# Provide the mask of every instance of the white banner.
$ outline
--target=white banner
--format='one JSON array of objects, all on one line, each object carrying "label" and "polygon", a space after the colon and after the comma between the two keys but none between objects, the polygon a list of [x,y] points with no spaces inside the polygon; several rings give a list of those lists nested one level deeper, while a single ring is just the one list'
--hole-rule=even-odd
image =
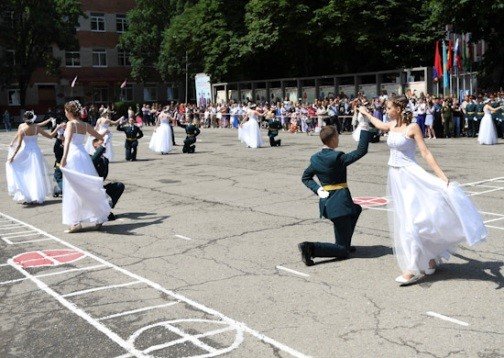
[{"label": "white banner", "polygon": [[198,106],[206,106],[211,100],[211,88],[210,77],[204,73],[200,73],[195,75],[195,83],[197,103]]}]

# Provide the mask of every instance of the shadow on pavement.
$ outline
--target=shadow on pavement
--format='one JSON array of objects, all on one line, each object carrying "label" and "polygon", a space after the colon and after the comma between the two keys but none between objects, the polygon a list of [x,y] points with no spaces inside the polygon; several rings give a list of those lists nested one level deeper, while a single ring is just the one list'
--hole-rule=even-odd
[{"label": "shadow on pavement", "polygon": [[454,254],[452,255],[467,262],[461,264],[457,263],[447,263],[440,266],[434,275],[428,276],[421,280],[424,282],[433,282],[445,280],[468,280],[489,281],[494,283],[497,285],[496,290],[504,287],[504,278],[501,272],[501,269],[504,265],[504,261],[482,261],[471,259],[459,254]]}]

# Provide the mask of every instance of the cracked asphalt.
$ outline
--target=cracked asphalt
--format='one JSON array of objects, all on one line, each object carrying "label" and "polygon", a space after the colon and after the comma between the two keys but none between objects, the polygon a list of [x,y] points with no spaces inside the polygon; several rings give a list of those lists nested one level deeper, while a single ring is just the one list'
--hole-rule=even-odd
[{"label": "cracked asphalt", "polygon": [[[473,247],[461,246],[457,253],[433,275],[410,287],[400,288],[393,280],[400,273],[392,253],[386,210],[365,209],[360,217],[353,240],[358,250],[350,259],[318,261],[316,266],[307,267],[301,262],[297,244],[306,240],[333,240],[331,223],[318,218],[317,198],[301,182],[301,175],[311,155],[321,148],[317,137],[281,132],[283,147],[248,149],[238,141],[236,131],[225,129],[204,129],[198,139],[196,155],[184,155],[179,145],[168,155],[157,155],[147,149],[152,128],[147,127],[140,143],[137,162],[124,162],[121,133],[114,133],[115,161],[110,165],[109,180],[123,182],[127,188],[114,211],[119,220],[105,224],[100,230],[64,235],[61,220],[61,198],[51,198],[42,206],[24,206],[13,202],[6,193],[5,168],[0,165],[0,212],[32,225],[77,247],[235,320],[306,356],[327,357],[504,357],[504,276],[504,142],[494,146],[479,146],[475,139],[440,139],[428,142],[429,147],[449,177],[463,184],[501,177],[501,181],[483,183],[467,189],[479,193],[498,186],[502,189],[472,196],[490,226],[487,243]],[[28,280],[0,285],[0,357],[113,357],[125,354],[125,350]],[[141,284],[76,296],[72,303],[98,318],[148,306],[171,305],[159,309],[104,320],[113,331],[126,340],[143,327],[169,321],[188,334],[195,335],[221,328],[214,315]],[[182,357],[206,354],[205,345],[231,357],[289,357],[288,352],[246,333],[241,342],[235,326],[226,333],[202,338],[199,346],[187,341],[151,352],[157,356]],[[388,150],[383,138],[380,144],[370,144],[369,154],[349,168],[348,183],[353,196],[386,196]],[[106,267],[46,277],[44,282],[61,294],[132,281],[115,270]],[[153,327],[138,336],[134,344],[139,350],[176,340],[178,335],[161,327]],[[21,252],[62,248],[52,241],[13,245],[0,241],[0,265]],[[9,265],[0,266],[0,283],[23,277]],[[53,163],[52,142],[39,137],[39,143],[49,164]],[[350,135],[344,134],[339,141],[342,150],[349,151],[357,146]],[[7,158],[6,146],[13,134],[0,133],[0,158]],[[428,316],[429,310],[470,324],[466,326]],[[67,266],[71,268],[97,264],[87,257]],[[54,273],[55,267],[30,270],[34,274]],[[277,265],[309,275],[305,277],[280,269]],[[177,127],[176,142],[183,143],[183,132]],[[223,352],[234,343],[239,342],[231,351]]]}]

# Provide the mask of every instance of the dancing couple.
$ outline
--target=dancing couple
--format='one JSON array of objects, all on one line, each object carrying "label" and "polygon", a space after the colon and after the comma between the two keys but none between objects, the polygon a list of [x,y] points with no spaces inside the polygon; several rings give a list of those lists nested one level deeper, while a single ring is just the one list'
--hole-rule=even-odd
[{"label": "dancing couple", "polygon": [[[304,242],[299,245],[303,262],[309,266],[314,265],[313,257],[325,257],[348,258],[355,249],[351,245],[352,236],[362,208],[353,202],[346,181],[346,167],[365,155],[370,137],[368,130],[368,120],[379,130],[389,133],[387,143],[390,149],[389,170],[387,190],[390,198],[391,218],[390,232],[393,239],[395,257],[402,272],[395,280],[402,286],[413,284],[427,275],[433,274],[442,260],[447,260],[458,244],[464,242],[473,245],[484,240],[488,235],[480,214],[473,203],[456,182],[450,181],[426,146],[423,138],[423,134],[418,124],[412,122],[413,113],[407,109],[408,99],[404,96],[390,97],[386,104],[386,111],[390,121],[385,123],[375,117],[364,107],[360,107],[358,111],[364,115],[359,117],[360,138],[357,150],[346,154],[335,150],[338,146],[338,132],[332,127],[324,127],[319,134],[325,146],[322,150],[311,157],[310,165],[303,174],[302,181],[310,189],[319,196],[320,215],[332,221],[334,225],[335,244],[319,242]],[[436,176],[430,174],[417,164],[415,156],[416,147]],[[319,185],[313,178],[318,177]]]}]

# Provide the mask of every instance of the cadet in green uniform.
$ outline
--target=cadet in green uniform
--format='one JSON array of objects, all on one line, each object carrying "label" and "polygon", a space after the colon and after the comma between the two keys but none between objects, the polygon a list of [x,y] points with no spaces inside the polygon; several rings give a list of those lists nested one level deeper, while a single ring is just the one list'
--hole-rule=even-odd
[{"label": "cadet in green uniform", "polygon": [[503,138],[504,138],[504,136],[502,132],[501,123],[502,110],[498,107],[501,107],[501,103],[495,99],[494,95],[490,95],[490,104],[492,108],[498,108],[498,110],[494,112],[492,112],[492,121],[493,121],[497,131],[497,136]]},{"label": "cadet in green uniform", "polygon": [[125,157],[127,161],[137,161],[137,153],[138,139],[143,138],[143,133],[139,127],[134,124],[135,119],[131,116],[128,120],[128,124],[124,125],[122,123],[118,125],[117,130],[125,132],[126,136],[125,145]]},{"label": "cadet in green uniform", "polygon": [[184,141],[183,152],[184,153],[189,153],[187,154],[195,153],[195,149],[196,137],[200,134],[200,130],[197,126],[192,123],[188,123],[190,124],[178,124],[185,129],[186,133],[186,137]]},{"label": "cadet in green uniform", "polygon": [[484,115],[484,110],[483,112],[484,105],[482,96],[478,96],[477,98],[476,109],[476,117],[475,130],[474,137],[476,137],[477,136],[479,132],[479,128],[481,123],[481,121]]},{"label": "cadet in green uniform", "polygon": [[475,137],[476,129],[476,123],[475,119],[476,113],[476,105],[474,102],[474,97],[472,96],[471,95],[465,109],[465,118],[468,125],[468,130],[467,137]]},{"label": "cadet in green uniform", "polygon": [[[347,166],[355,162],[366,154],[372,134],[366,130],[361,130],[359,143],[357,149],[349,153],[334,150],[338,147],[339,137],[336,126],[324,126],[320,132],[320,138],[325,145],[323,149],[311,157],[310,164],[302,176],[302,181],[306,186],[320,197],[319,203],[320,215],[332,221],[334,225],[335,243],[311,242],[303,242],[298,245],[301,252],[303,262],[308,266],[314,265],[312,257],[329,257],[346,258],[354,249],[351,245],[351,239],[359,216],[362,210],[361,206],[354,203],[346,182],[347,176]],[[317,176],[320,186],[313,178]]]},{"label": "cadet in green uniform", "polygon": [[275,138],[279,133],[279,129],[282,129],[282,125],[280,121],[278,119],[274,118],[268,121],[268,135],[270,142],[271,147],[280,146],[281,146],[281,140],[275,140]]}]

